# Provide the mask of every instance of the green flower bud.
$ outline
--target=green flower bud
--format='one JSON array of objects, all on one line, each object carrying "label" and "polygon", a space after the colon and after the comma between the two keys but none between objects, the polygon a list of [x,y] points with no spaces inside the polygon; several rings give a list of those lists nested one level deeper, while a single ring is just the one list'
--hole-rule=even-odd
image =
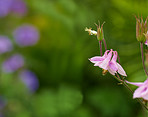
[{"label": "green flower bud", "polygon": [[139,42],[143,42],[143,44],[146,40],[145,33],[146,35],[147,29],[147,17],[145,21],[145,23],[141,17],[141,20],[138,16],[138,19],[136,16],[136,37]]},{"label": "green flower bud", "polygon": [[105,22],[101,25],[101,28],[100,25],[100,21],[99,23],[99,27],[96,23],[95,25],[97,26],[97,39],[100,41],[102,41],[104,37],[103,30],[103,26]]}]

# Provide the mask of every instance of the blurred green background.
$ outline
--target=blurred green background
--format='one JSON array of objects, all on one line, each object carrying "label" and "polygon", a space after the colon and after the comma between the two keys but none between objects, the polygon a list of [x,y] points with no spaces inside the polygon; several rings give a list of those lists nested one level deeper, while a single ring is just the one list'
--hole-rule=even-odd
[{"label": "blurred green background", "polygon": [[[94,66],[88,59],[99,54],[99,50],[98,43],[95,36],[89,36],[87,32],[84,31],[85,27],[91,27],[96,30],[94,23],[105,21],[104,28],[104,35],[109,49],[111,48],[118,51],[122,65],[128,75],[127,80],[132,81],[145,81],[146,76],[142,68],[139,45],[136,39],[135,28],[135,15],[142,15],[145,20],[148,14],[148,0],[26,0],[28,12],[25,17],[20,18],[10,15],[0,19],[0,34],[9,36],[10,38],[14,29],[21,24],[28,23],[32,24],[38,28],[40,32],[40,41],[34,46],[23,48],[16,48],[15,51],[20,53],[25,57],[27,69],[28,68],[35,72],[38,77],[40,85],[39,89],[34,94],[30,94],[16,78],[16,73],[7,74],[5,73],[1,73],[0,90],[0,94],[4,97],[7,102],[6,106],[0,111],[7,117],[148,117],[141,107],[139,103],[132,99],[132,95],[121,85],[109,74],[102,76],[102,72],[100,68]],[[137,88],[130,86],[134,89]]]}]

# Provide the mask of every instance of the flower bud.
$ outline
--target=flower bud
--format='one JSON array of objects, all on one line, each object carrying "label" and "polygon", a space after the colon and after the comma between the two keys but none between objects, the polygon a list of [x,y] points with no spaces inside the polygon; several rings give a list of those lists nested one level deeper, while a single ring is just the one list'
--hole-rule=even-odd
[{"label": "flower bud", "polygon": [[147,31],[147,17],[145,21],[145,23],[141,17],[141,20],[138,16],[138,19],[136,16],[136,37],[139,42],[143,42],[143,44],[146,40],[146,36],[145,35]]},{"label": "flower bud", "polygon": [[95,25],[97,26],[97,39],[100,41],[102,41],[104,37],[103,30],[103,25],[105,22],[101,25],[101,26],[100,28],[100,24],[99,22],[99,27],[96,23]]}]

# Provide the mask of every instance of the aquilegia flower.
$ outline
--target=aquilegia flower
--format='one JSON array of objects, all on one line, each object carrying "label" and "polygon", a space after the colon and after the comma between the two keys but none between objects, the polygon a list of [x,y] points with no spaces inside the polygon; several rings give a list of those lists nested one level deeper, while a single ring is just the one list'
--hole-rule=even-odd
[{"label": "aquilegia flower", "polygon": [[12,72],[13,72],[17,70],[22,67],[23,67],[24,63],[24,59],[21,55],[17,54],[16,54],[12,56],[5,61],[3,62],[2,67],[2,68],[4,72],[9,72],[7,73]]},{"label": "aquilegia flower", "polygon": [[22,71],[19,75],[19,76],[23,82],[29,90],[30,92],[34,92],[38,89],[39,85],[39,82],[36,75],[32,72],[29,70],[26,70]]},{"label": "aquilegia flower", "polygon": [[142,98],[146,100],[148,100],[148,78],[147,80],[143,82],[139,82],[135,83],[126,81],[127,83],[140,87],[138,88],[134,91],[133,98]]},{"label": "aquilegia flower", "polygon": [[13,47],[12,48],[12,44],[11,41],[7,38],[9,37],[4,36],[0,36],[0,54],[11,51]]},{"label": "aquilegia flower", "polygon": [[33,26],[28,24],[29,25],[23,25],[17,28],[14,32],[14,36],[16,43],[20,46],[30,46],[36,44],[39,38],[39,33],[37,29]]},{"label": "aquilegia flower", "polygon": [[[98,66],[104,70],[110,71],[109,72],[113,75],[115,75],[115,73],[118,73],[124,76],[127,76],[124,70],[120,64],[116,62],[117,60],[117,51],[113,51],[111,48],[111,50],[107,50],[103,56],[96,56],[89,59],[93,64],[94,62],[94,66]],[[113,54],[113,58],[112,56]]]},{"label": "aquilegia flower", "polygon": [[13,0],[11,7],[11,12],[12,12],[17,15],[22,16],[26,15],[27,11],[27,7],[25,2],[22,0]]}]

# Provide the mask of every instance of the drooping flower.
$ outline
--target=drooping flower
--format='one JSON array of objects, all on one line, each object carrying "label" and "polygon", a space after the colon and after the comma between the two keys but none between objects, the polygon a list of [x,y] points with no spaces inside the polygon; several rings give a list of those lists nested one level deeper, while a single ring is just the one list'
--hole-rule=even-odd
[{"label": "drooping flower", "polygon": [[18,45],[23,47],[24,46],[28,46],[35,45],[39,39],[39,32],[38,31],[34,26],[27,24],[28,25],[23,25],[17,28],[14,32],[14,36],[15,40]]},{"label": "drooping flower", "polygon": [[19,76],[23,82],[29,90],[30,92],[34,92],[38,89],[39,85],[39,82],[36,75],[31,71],[29,70],[26,70],[22,71],[19,75]]},{"label": "drooping flower", "polygon": [[[97,56],[93,57],[90,59],[89,60],[93,63],[95,63],[94,66],[98,66],[104,70],[105,70],[109,71],[112,75],[116,75],[114,74],[118,73],[124,76],[127,76],[124,70],[120,64],[116,62],[117,60],[117,52],[112,50],[111,48],[111,50],[107,50],[104,54],[103,56]],[[112,56],[113,54],[113,58]]]},{"label": "drooping flower", "polygon": [[13,72],[17,70],[22,67],[23,67],[24,63],[24,59],[20,54],[16,54],[12,56],[5,61],[3,62],[2,67],[2,68],[4,72],[9,72],[7,73],[12,72]]},{"label": "drooping flower", "polygon": [[148,78],[146,81],[142,82],[133,83],[133,82],[126,81],[127,83],[140,87],[138,88],[134,91],[133,98],[142,98],[146,100],[148,100]]},{"label": "drooping flower", "polygon": [[11,3],[12,5],[12,0],[0,0],[0,17],[4,17],[8,15],[10,11]]},{"label": "drooping flower", "polygon": [[11,12],[19,16],[23,16],[26,15],[27,11],[27,7],[25,2],[22,0],[13,0],[12,4],[11,5]]},{"label": "drooping flower", "polygon": [[4,36],[0,36],[0,54],[11,51],[13,47],[12,48],[12,44],[8,37]]}]

